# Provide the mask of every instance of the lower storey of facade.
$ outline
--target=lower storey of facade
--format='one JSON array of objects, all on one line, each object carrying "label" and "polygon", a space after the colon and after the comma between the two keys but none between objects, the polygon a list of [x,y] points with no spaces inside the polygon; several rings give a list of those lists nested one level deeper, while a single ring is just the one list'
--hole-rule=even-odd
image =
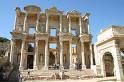
[{"label": "lower storey of facade", "polygon": [[48,42],[48,40],[40,40],[33,42],[23,41],[20,40],[16,41],[11,41],[11,48],[10,57],[10,61],[17,65],[18,65],[21,70],[28,69],[36,69],[40,70],[41,69],[45,70],[52,69],[87,69],[91,68],[91,65],[95,64],[94,59],[94,55],[92,53],[92,46],[90,42],[79,42],[75,43],[71,41],[62,41],[55,43],[57,44]]}]

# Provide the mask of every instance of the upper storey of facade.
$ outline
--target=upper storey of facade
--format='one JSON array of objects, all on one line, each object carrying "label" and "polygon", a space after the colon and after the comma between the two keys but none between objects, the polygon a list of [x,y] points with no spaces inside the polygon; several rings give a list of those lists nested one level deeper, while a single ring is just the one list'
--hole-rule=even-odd
[{"label": "upper storey of facade", "polygon": [[40,8],[40,7],[33,5],[29,5],[25,7],[24,6],[24,10],[21,10],[18,6],[16,9],[16,14],[14,28],[12,33],[15,34],[13,33],[18,33],[35,34],[33,33],[39,34],[37,33],[44,34],[48,34],[49,37],[50,33],[52,35],[60,35],[64,34],[74,36],[88,35],[90,34],[89,27],[89,15],[91,14],[87,13],[83,14],[85,15],[81,15],[81,13],[75,10],[69,11],[71,12],[64,13],[64,12],[59,10],[55,7],[54,7],[47,9],[43,12]]}]

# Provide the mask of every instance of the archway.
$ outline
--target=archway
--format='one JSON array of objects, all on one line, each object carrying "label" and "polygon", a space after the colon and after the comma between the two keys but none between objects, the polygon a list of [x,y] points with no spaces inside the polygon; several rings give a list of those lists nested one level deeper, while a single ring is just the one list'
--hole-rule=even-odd
[{"label": "archway", "polygon": [[112,55],[110,52],[106,52],[103,57],[103,61],[105,73],[106,77],[113,76],[114,76],[114,63]]},{"label": "archway", "polygon": [[53,53],[54,52],[50,52],[49,59],[49,65],[51,65],[55,64],[55,57]]}]

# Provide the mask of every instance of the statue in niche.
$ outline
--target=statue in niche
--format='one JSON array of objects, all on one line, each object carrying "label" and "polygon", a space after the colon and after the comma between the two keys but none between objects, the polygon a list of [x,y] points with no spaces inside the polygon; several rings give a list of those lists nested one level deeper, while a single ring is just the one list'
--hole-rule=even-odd
[{"label": "statue in niche", "polygon": [[44,30],[44,26],[41,26],[41,31],[43,34]]}]

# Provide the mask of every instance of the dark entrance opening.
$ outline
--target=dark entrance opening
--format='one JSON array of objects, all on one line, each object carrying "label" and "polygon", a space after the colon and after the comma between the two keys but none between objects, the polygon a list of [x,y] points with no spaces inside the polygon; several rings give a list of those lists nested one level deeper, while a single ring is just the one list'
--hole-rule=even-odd
[{"label": "dark entrance opening", "polygon": [[111,53],[108,52],[104,54],[106,55],[103,56],[104,67],[106,75],[106,77],[113,76],[114,76],[114,67],[113,58]]},{"label": "dark entrance opening", "polygon": [[51,52],[50,51],[50,55],[49,58],[50,56],[49,61],[50,59],[49,65],[54,65],[55,63],[55,57],[53,53]]},{"label": "dark entrance opening", "polygon": [[27,69],[33,69],[33,64],[34,56],[32,55],[28,55],[27,58]]}]

